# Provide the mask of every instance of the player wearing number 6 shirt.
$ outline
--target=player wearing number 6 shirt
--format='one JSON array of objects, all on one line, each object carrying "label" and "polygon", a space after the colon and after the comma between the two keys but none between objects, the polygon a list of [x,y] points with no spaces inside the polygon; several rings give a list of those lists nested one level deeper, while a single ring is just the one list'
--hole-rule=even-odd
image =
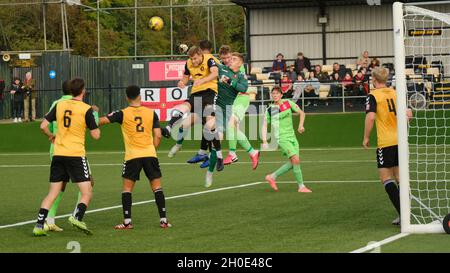
[{"label": "player wearing number 6 shirt", "polygon": [[[372,70],[372,79],[375,89],[372,89],[366,100],[366,114],[363,147],[367,149],[369,145],[370,134],[373,128],[374,122],[376,122],[377,132],[377,144],[376,155],[378,166],[378,170],[379,176],[392,203],[399,215],[400,213],[400,202],[398,184],[399,180],[398,157],[397,121],[396,112],[396,94],[395,90],[386,86],[387,79],[389,74],[387,69],[379,67]],[[400,217],[391,222],[395,225],[400,225]],[[412,118],[412,112],[408,110],[407,117]]]},{"label": "player wearing number 6 shirt", "polygon": [[159,145],[161,138],[161,132],[158,115],[153,110],[141,105],[140,87],[136,86],[129,86],[126,91],[129,107],[111,113],[105,117],[100,118],[99,125],[114,123],[119,123],[121,126],[125,147],[125,160],[122,173],[123,183],[122,201],[124,221],[120,224],[115,226],[115,229],[132,229],[133,227],[131,220],[132,192],[136,181],[140,179],[140,172],[143,169],[153,191],[160,216],[160,228],[166,228],[171,227],[166,217],[165,199],[161,185],[161,173],[159,163],[157,158],[156,149]]},{"label": "player wearing number 6 shirt", "polygon": [[[69,221],[72,225],[89,235],[91,232],[82,220],[92,196],[92,187],[90,179],[90,174],[88,162],[85,156],[85,134],[86,128],[90,129],[91,136],[95,139],[100,139],[100,132],[95,120],[92,107],[82,101],[85,93],[85,82],[81,79],[73,79],[70,83],[70,89],[73,97],[72,99],[59,102],[45,117],[41,124],[40,128],[54,145],[54,155],[51,162],[50,179],[50,189],[48,194],[42,202],[39,212],[37,222],[33,232],[34,236],[45,236],[47,235],[44,229],[44,224],[48,214],[48,211],[61,191],[64,183],[71,179],[73,183],[77,183],[81,193],[81,197],[74,216],[70,216]],[[56,136],[51,133],[48,127],[53,120],[57,122],[58,129]]]}]

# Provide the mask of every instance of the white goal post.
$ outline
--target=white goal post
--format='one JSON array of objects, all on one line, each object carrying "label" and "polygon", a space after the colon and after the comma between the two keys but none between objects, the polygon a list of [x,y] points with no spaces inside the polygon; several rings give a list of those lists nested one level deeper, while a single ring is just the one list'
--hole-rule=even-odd
[{"label": "white goal post", "polygon": [[[400,178],[401,232],[406,233],[440,233],[444,232],[442,220],[450,211],[450,72],[450,0],[446,3],[448,7],[434,7],[445,2],[433,2],[412,4],[394,3],[393,8],[393,21],[395,64],[395,84],[397,92],[397,113]],[[413,112],[413,119],[408,123],[406,112],[409,107]],[[437,9],[444,12],[432,11]]]}]

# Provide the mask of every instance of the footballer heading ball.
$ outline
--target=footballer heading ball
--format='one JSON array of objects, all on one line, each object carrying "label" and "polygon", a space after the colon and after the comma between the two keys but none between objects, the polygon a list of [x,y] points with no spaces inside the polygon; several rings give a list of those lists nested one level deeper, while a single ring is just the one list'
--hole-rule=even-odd
[{"label": "footballer heading ball", "polygon": [[158,16],[153,16],[155,17],[150,18],[149,23],[149,27],[154,31],[159,31],[163,28],[164,24],[164,22],[162,18]]}]

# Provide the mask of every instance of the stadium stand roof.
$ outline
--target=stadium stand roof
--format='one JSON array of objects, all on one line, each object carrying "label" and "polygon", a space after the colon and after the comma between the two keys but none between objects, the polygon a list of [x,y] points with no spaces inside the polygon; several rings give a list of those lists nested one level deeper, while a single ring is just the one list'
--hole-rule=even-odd
[{"label": "stadium stand roof", "polygon": [[[232,0],[230,1],[245,8],[256,9],[276,8],[299,7],[308,7],[331,6],[356,5],[368,5],[369,1],[370,2],[374,3],[379,2],[384,5],[387,4],[393,4],[396,0],[347,0],[343,1],[333,0],[280,0],[276,1],[270,0]],[[404,0],[403,3],[412,2],[425,2],[427,1],[413,0]]]}]

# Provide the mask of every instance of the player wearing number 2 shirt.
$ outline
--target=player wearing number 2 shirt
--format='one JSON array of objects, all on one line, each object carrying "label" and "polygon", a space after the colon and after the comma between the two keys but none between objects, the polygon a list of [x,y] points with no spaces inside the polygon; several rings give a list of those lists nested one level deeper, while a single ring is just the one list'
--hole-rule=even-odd
[{"label": "player wearing number 2 shirt", "polygon": [[165,228],[172,226],[168,222],[166,216],[165,199],[161,185],[161,173],[159,163],[157,158],[156,149],[159,145],[161,138],[161,132],[158,115],[153,110],[141,105],[140,87],[135,86],[130,86],[126,89],[126,93],[129,104],[127,108],[117,111],[111,113],[105,117],[100,118],[100,125],[111,123],[119,123],[121,126],[125,147],[125,159],[122,172],[123,182],[122,202],[123,208],[124,222],[114,227],[117,229],[133,229],[131,219],[132,192],[135,182],[140,179],[140,172],[143,169],[153,191],[155,196],[155,200],[160,216],[160,227]]}]

